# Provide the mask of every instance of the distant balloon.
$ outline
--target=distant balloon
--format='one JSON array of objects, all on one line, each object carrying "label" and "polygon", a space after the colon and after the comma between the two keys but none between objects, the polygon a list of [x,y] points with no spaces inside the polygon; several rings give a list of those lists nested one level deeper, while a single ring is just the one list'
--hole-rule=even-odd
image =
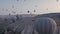
[{"label": "distant balloon", "polygon": [[9,15],[11,15],[10,12]]},{"label": "distant balloon", "polygon": [[37,5],[34,6],[37,7]]},{"label": "distant balloon", "polygon": [[8,11],[8,9],[5,10]]},{"label": "distant balloon", "polygon": [[36,12],[35,9],[34,12]]},{"label": "distant balloon", "polygon": [[14,5],[11,7],[14,8]]},{"label": "distant balloon", "polygon": [[29,13],[29,9],[27,12]]},{"label": "distant balloon", "polygon": [[27,0],[23,0],[25,1]]},{"label": "distant balloon", "polygon": [[48,9],[49,8],[45,9],[48,10]]},{"label": "distant balloon", "polygon": [[20,0],[16,0],[18,1]]},{"label": "distant balloon", "polygon": [[12,13],[16,14],[15,13],[17,12],[12,11]]},{"label": "distant balloon", "polygon": [[4,11],[4,9],[1,10]]},{"label": "distant balloon", "polygon": [[58,2],[60,0],[55,0]]}]

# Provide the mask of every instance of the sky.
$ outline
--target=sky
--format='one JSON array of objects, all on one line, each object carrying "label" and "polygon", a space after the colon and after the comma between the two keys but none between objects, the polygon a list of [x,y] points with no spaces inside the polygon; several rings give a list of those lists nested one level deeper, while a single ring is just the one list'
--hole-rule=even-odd
[{"label": "sky", "polygon": [[[52,13],[60,13],[60,0],[58,0],[58,3],[57,0],[0,0],[0,15],[4,15],[13,14],[39,14]],[[29,9],[30,13],[27,13],[27,12]],[[35,9],[36,12],[34,12]]]}]

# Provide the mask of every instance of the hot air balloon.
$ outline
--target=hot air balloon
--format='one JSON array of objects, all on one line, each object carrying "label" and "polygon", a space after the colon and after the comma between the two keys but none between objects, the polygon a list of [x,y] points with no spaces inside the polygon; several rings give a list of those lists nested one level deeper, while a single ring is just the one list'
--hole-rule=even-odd
[{"label": "hot air balloon", "polygon": [[36,12],[35,9],[34,12]]},{"label": "hot air balloon", "polygon": [[12,5],[12,8],[14,8],[14,5]]},{"label": "hot air balloon", "polygon": [[27,12],[29,13],[31,11],[28,10]]},{"label": "hot air balloon", "polygon": [[37,7],[37,5],[34,6]]},{"label": "hot air balloon", "polygon": [[16,0],[18,1],[20,0]]},{"label": "hot air balloon", "polygon": [[9,17],[11,15],[9,12]]},{"label": "hot air balloon", "polygon": [[27,0],[23,0],[25,1]]},{"label": "hot air balloon", "polygon": [[60,0],[55,0],[58,2]]},{"label": "hot air balloon", "polygon": [[1,10],[4,11],[4,9]]},{"label": "hot air balloon", "polygon": [[55,21],[56,20],[51,19],[53,18],[45,17],[39,17],[41,18],[37,18],[35,22],[33,23],[35,23],[35,27],[36,31],[40,34],[56,34],[57,25]]},{"label": "hot air balloon", "polygon": [[8,11],[8,9],[5,10]]},{"label": "hot air balloon", "polygon": [[49,8],[45,9],[48,10],[48,9]]},{"label": "hot air balloon", "polygon": [[12,13],[16,14],[15,13],[17,12],[12,11]]}]

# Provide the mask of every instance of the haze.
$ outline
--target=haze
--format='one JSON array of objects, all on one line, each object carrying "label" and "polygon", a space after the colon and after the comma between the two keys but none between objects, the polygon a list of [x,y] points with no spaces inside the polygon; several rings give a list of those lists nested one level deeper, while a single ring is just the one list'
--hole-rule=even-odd
[{"label": "haze", "polygon": [[[39,14],[52,13],[60,13],[60,0],[58,0],[58,2],[55,0],[0,0],[0,15],[8,15],[10,13],[11,14],[30,14],[26,12],[29,10],[31,12],[29,13],[35,14]],[[32,12],[35,10],[37,12]],[[16,12],[17,13],[15,13],[15,12]]]}]

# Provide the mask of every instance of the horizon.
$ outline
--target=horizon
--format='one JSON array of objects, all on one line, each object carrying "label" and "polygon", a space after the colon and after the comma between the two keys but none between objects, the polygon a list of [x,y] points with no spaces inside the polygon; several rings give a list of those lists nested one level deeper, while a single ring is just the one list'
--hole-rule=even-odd
[{"label": "horizon", "polygon": [[[13,14],[11,15],[18,14],[40,14],[53,13],[60,13],[60,0],[56,1],[58,0],[0,0],[0,15],[4,15]],[[28,9],[30,12],[31,13],[27,13]],[[36,12],[34,12],[35,9]]]}]

